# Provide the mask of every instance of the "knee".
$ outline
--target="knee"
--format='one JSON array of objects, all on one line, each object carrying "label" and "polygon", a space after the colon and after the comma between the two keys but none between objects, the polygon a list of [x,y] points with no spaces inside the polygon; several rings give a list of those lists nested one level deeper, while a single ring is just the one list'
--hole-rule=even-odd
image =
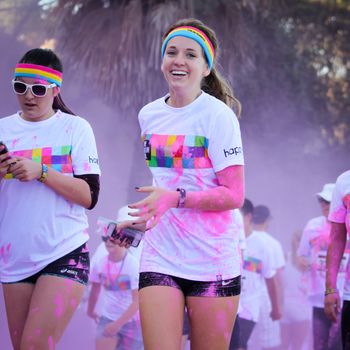
[{"label": "knee", "polygon": [[56,341],[55,341],[53,336],[46,336],[37,334],[34,334],[30,335],[24,335],[22,338],[19,350],[24,350],[43,349],[54,349]]}]

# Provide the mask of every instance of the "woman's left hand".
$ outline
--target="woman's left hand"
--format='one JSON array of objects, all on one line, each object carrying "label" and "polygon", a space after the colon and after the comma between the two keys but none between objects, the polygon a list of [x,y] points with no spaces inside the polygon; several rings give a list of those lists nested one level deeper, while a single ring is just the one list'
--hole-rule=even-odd
[{"label": "woman's left hand", "polygon": [[29,159],[22,157],[20,157],[16,156],[16,163],[11,166],[11,172],[17,180],[24,182],[30,181],[33,180],[40,178],[42,170],[42,165]]},{"label": "woman's left hand", "polygon": [[146,230],[153,228],[159,221],[161,217],[168,209],[177,207],[179,197],[179,193],[177,191],[173,191],[158,187],[148,186],[144,187],[137,188],[137,192],[146,193],[150,194],[147,197],[140,201],[129,205],[129,208],[134,209],[138,209],[138,211],[129,213],[129,215],[135,217],[139,217],[133,222],[138,223],[146,223]]}]

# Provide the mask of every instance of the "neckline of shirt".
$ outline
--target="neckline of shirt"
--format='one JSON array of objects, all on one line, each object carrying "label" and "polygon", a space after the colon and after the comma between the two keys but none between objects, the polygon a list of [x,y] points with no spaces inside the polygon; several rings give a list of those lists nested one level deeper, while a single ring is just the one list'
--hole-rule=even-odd
[{"label": "neckline of shirt", "polygon": [[16,114],[16,117],[17,121],[21,123],[29,126],[29,125],[33,127],[37,126],[46,125],[53,123],[56,118],[59,117],[62,112],[59,110],[57,110],[52,116],[46,119],[39,121],[31,121],[23,119],[20,114],[21,112],[22,111],[18,111]]},{"label": "neckline of shirt", "polygon": [[167,104],[166,101],[170,96],[170,94],[169,93],[165,95],[162,99],[162,103],[164,107],[165,108],[172,111],[172,112],[179,113],[183,112],[185,110],[192,109],[190,108],[195,108],[198,104],[202,103],[201,101],[205,98],[206,94],[204,91],[201,91],[201,94],[195,99],[190,103],[182,107],[174,107]]}]

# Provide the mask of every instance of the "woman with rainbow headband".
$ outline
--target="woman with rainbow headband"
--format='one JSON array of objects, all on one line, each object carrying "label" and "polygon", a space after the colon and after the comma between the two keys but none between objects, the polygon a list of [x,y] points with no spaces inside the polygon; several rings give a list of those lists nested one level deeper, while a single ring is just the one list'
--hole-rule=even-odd
[{"label": "woman with rainbow headband", "polygon": [[239,233],[235,228],[232,217],[232,209],[241,207],[244,199],[244,168],[240,130],[237,118],[230,107],[235,103],[239,105],[228,86],[219,75],[215,68],[218,46],[215,32],[196,19],[184,19],[169,27],[164,36],[161,52],[163,59],[161,69],[168,84],[169,93],[142,108],[139,117],[146,161],[153,175],[153,186],[136,188],[138,192],[149,194],[146,198],[129,206],[139,210],[129,214],[135,217],[134,224],[144,224],[146,229],[140,267],[139,295],[141,319],[145,349],[149,350],[162,349],[180,349],[184,310],[186,305],[190,321],[190,331],[191,349],[204,350],[223,350],[228,348],[237,310],[240,291],[240,256],[238,242]]},{"label": "woman with rainbow headband", "polygon": [[97,201],[99,190],[99,170],[97,153],[94,135],[88,122],[72,113],[65,105],[59,95],[62,82],[62,63],[52,50],[34,49],[27,52],[16,66],[12,84],[21,110],[10,116],[0,119],[0,136],[4,145],[0,146],[0,281],[2,285],[6,307],[9,330],[14,349],[54,349],[63,332],[79,303],[88,280],[89,268],[89,255],[86,243],[88,239],[87,230],[88,226],[85,208],[92,209]]}]

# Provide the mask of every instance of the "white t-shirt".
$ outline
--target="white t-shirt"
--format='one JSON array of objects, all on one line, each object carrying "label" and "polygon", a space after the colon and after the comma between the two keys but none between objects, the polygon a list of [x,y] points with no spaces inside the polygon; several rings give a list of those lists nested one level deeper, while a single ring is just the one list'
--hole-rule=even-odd
[{"label": "white t-shirt", "polygon": [[244,224],[243,215],[242,215],[240,210],[238,209],[234,209],[232,212],[233,217],[233,221],[235,229],[235,232],[238,232],[238,238],[239,246],[241,250],[242,251],[246,249],[246,238],[244,230]]},{"label": "white t-shirt", "polygon": [[[102,285],[104,290],[101,296],[103,299],[101,305],[101,314],[106,317],[112,320],[118,320],[132,302],[132,290],[138,289],[138,284],[139,276],[138,272],[139,268],[139,263],[137,259],[129,254],[127,252],[125,258],[119,262],[114,262],[108,259],[107,255],[98,260],[94,260],[91,271],[89,281],[93,283],[97,283]],[[132,318],[139,319],[138,313]]]},{"label": "white t-shirt", "polygon": [[[279,241],[266,231],[261,231],[255,230],[256,233],[259,234],[264,243],[265,248],[269,251],[269,255],[271,258],[271,265],[273,270],[276,270],[284,268],[286,263],[284,253],[281,245]],[[268,315],[268,321],[266,322],[272,321],[269,315],[272,307],[266,284],[265,282],[262,288],[263,289],[261,307],[261,316],[259,322],[261,321],[264,322],[264,318]],[[281,285],[279,288],[283,288]]]},{"label": "white t-shirt", "polygon": [[272,258],[272,265],[275,270],[279,269],[284,267],[286,263],[285,258],[285,256],[281,245],[279,241],[270,234],[265,231],[262,231],[254,230],[254,232],[257,232],[262,238],[265,242],[265,244],[266,248],[270,249],[270,253]]},{"label": "white t-shirt", "polygon": [[243,253],[244,259],[242,277],[242,288],[238,312],[240,317],[249,320],[256,322],[258,321],[260,307],[261,307],[262,298],[266,285],[265,278],[270,278],[274,276],[277,270],[273,267],[273,257],[270,250],[267,248],[265,239],[259,232],[253,231],[246,239],[246,248]]},{"label": "white t-shirt", "polygon": [[[190,191],[201,191],[216,187],[218,183],[215,173],[229,166],[244,164],[239,124],[232,110],[219,100],[203,91],[200,96],[187,106],[180,108],[174,108],[165,103],[167,95],[143,107],[139,114],[139,119],[144,145],[145,158],[152,173],[154,186],[175,190],[180,187]],[[196,209],[169,209],[162,217],[156,227],[145,234],[144,243],[141,259],[141,271],[152,271],[171,275],[192,280],[211,281],[218,279],[226,279],[238,276],[240,272],[240,259],[238,241],[234,237],[239,234],[234,229],[231,211],[207,211]]]},{"label": "white t-shirt", "polygon": [[[0,247],[2,251],[0,257],[0,282],[15,282],[33,275],[50,263],[80,246],[88,240],[88,224],[85,209],[81,206],[68,201],[44,184],[37,181],[21,182],[8,175],[0,183]],[[79,117],[66,114],[59,111],[49,119],[38,122],[31,122],[23,120],[18,113],[8,117],[0,119],[0,136],[13,156],[20,156],[31,159],[39,163],[44,163],[67,176],[86,174],[100,174],[96,145],[92,129],[87,121]]]},{"label": "white t-shirt", "polygon": [[[328,219],[333,222],[338,223],[345,223],[347,230],[348,236],[350,232],[350,171],[346,171],[339,176],[336,183],[332,198],[329,215]],[[343,299],[349,301],[350,301],[350,264],[349,261],[345,268],[345,261],[343,257],[339,272],[340,273],[346,269]],[[348,237],[345,253],[349,257],[350,252],[349,241]],[[339,273],[338,278],[339,280]]]},{"label": "white t-shirt", "polygon": [[[310,265],[309,269],[304,272],[303,277],[304,284],[307,286],[307,291],[308,297],[312,305],[316,307],[324,307],[325,278],[326,274],[326,260],[330,231],[330,223],[323,215],[310,220],[304,229],[298,249],[298,255],[307,259]],[[338,276],[337,285],[339,291],[343,291],[344,277],[344,267]],[[342,263],[345,267],[348,259],[348,254],[344,255]]]}]

